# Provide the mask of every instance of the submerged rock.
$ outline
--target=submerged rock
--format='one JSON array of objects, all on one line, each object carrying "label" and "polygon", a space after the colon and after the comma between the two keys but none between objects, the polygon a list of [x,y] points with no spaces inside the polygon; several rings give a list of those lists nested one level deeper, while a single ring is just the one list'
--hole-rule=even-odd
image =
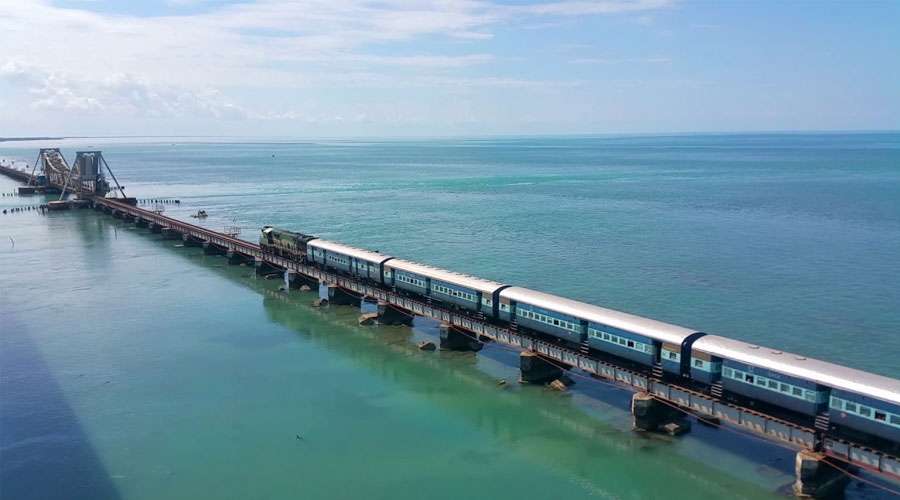
[{"label": "submerged rock", "polygon": [[321,307],[329,305],[328,304],[328,300],[326,299],[320,298],[313,301],[312,304],[313,307]]},{"label": "submerged rock", "polygon": [[564,382],[559,379],[557,379],[553,381],[548,385],[551,389],[558,391],[563,392],[567,391],[567,386]]},{"label": "submerged rock", "polygon": [[418,344],[418,348],[421,350],[428,351],[432,351],[436,350],[436,346],[433,342],[427,341],[423,341]]},{"label": "submerged rock", "polygon": [[374,313],[367,313],[360,315],[358,321],[359,325],[372,325],[377,324],[378,316],[378,312]]},{"label": "submerged rock", "polygon": [[666,424],[661,427],[662,430],[670,435],[675,436],[688,432],[690,429],[690,421],[680,421],[678,422],[671,422]]}]

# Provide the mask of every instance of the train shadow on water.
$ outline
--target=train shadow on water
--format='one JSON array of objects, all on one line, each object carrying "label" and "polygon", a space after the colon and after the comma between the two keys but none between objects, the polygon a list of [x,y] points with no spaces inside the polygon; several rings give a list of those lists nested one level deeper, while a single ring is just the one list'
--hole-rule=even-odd
[{"label": "train shadow on water", "polygon": [[15,312],[0,301],[0,331],[0,399],[0,497],[12,499],[116,500],[121,497],[68,402],[59,384],[24,325],[16,319]]}]

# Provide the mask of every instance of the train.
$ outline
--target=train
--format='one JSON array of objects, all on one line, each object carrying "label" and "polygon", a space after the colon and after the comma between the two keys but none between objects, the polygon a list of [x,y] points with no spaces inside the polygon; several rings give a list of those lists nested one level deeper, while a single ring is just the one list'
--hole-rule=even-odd
[{"label": "train", "polygon": [[260,240],[261,248],[355,278],[471,313],[500,324],[514,325],[563,344],[622,359],[651,372],[658,370],[665,377],[677,379],[696,389],[735,401],[759,403],[807,418],[812,422],[825,422],[832,430],[854,436],[874,437],[900,449],[900,380],[655,320],[546,293],[454,272],[302,234],[264,226]]},{"label": "train", "polygon": [[259,240],[259,245],[262,251],[270,254],[296,260],[304,261],[307,251],[306,244],[316,237],[304,234],[275,228],[267,225],[262,228]]}]

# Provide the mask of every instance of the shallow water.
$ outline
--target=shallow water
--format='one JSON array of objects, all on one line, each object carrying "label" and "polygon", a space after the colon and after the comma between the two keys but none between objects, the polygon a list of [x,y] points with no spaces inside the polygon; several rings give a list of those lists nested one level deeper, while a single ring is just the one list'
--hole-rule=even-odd
[{"label": "shallow water", "polygon": [[[1,396],[3,497],[108,498],[454,497],[769,498],[791,480],[792,452],[701,426],[677,441],[631,434],[627,392],[582,380],[566,395],[496,381],[517,378],[515,353],[494,345],[477,355],[417,351],[417,340],[436,337],[435,326],[360,328],[351,308],[311,309],[312,295],[277,293],[279,282],[255,279],[250,271],[88,211],[41,216],[30,213],[0,216]],[[900,275],[900,134],[515,139],[394,142],[281,142],[63,141],[69,159],[76,149],[99,148],[132,196],[180,198],[166,213],[184,218],[202,208],[212,215],[201,224],[218,229],[237,223],[249,240],[266,222],[526,286],[897,376],[896,354],[900,351]],[[39,144],[5,144],[0,155],[32,161]],[[0,208],[36,203],[39,198],[2,197]],[[874,490],[852,485],[852,498],[876,498]],[[15,183],[0,178],[0,192],[11,192]]]}]

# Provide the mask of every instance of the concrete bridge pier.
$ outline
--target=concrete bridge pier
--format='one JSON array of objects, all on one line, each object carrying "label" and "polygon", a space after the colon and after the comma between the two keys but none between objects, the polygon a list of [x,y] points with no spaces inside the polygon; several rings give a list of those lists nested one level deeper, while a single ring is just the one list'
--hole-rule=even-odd
[{"label": "concrete bridge pier", "polygon": [[525,351],[520,354],[520,383],[543,384],[559,379],[563,374],[563,369],[556,365],[546,360],[534,351]]},{"label": "concrete bridge pier", "polygon": [[474,334],[469,334],[447,323],[443,323],[439,326],[440,334],[440,349],[445,350],[478,352],[483,348],[484,344],[476,339]]},{"label": "concrete bridge pier", "polygon": [[325,299],[329,304],[340,305],[350,305],[359,306],[361,298],[348,292],[336,285],[323,282],[319,282],[319,294],[320,300]]},{"label": "concrete bridge pier", "polygon": [[352,306],[359,307],[360,298],[353,294],[336,285],[323,282],[319,284],[319,298],[327,299],[329,304],[333,304],[337,306]]},{"label": "concrete bridge pier", "polygon": [[205,255],[225,255],[227,251],[226,249],[214,243],[207,241],[202,243],[203,251]]},{"label": "concrete bridge pier", "polygon": [[299,289],[305,286],[312,290],[317,288],[319,284],[318,281],[300,273],[293,271],[288,271],[288,282],[291,289]]},{"label": "concrete bridge pier", "polygon": [[663,432],[673,435],[681,434],[690,430],[690,425],[686,418],[686,414],[673,407],[662,402],[646,391],[633,394],[632,401],[633,429],[638,431]]},{"label": "concrete bridge pier", "polygon": [[295,271],[285,270],[285,282],[289,287],[291,289],[299,289],[305,286],[311,290],[319,287],[318,281],[307,277],[304,275]]},{"label": "concrete bridge pier", "polygon": [[793,491],[798,498],[828,498],[837,497],[843,490],[849,481],[849,477],[827,463],[824,454],[807,450],[801,450],[795,456],[795,471],[796,479],[793,485]]},{"label": "concrete bridge pier", "polygon": [[180,232],[179,234],[177,230],[167,227],[163,227],[160,231],[164,239],[169,240],[175,240],[181,238]]},{"label": "concrete bridge pier", "polygon": [[189,234],[186,233],[182,235],[182,240],[185,246],[201,246],[204,242],[204,241]]},{"label": "concrete bridge pier", "polygon": [[387,302],[378,300],[377,303],[377,322],[384,325],[402,325],[411,326],[413,322],[414,316],[396,308]]},{"label": "concrete bridge pier", "polygon": [[259,276],[263,276],[271,274],[278,273],[282,272],[283,270],[277,267],[262,260],[254,259],[255,272]]},{"label": "concrete bridge pier", "polygon": [[225,255],[229,264],[234,265],[245,264],[254,261],[252,257],[242,254],[233,250],[228,250]]}]

